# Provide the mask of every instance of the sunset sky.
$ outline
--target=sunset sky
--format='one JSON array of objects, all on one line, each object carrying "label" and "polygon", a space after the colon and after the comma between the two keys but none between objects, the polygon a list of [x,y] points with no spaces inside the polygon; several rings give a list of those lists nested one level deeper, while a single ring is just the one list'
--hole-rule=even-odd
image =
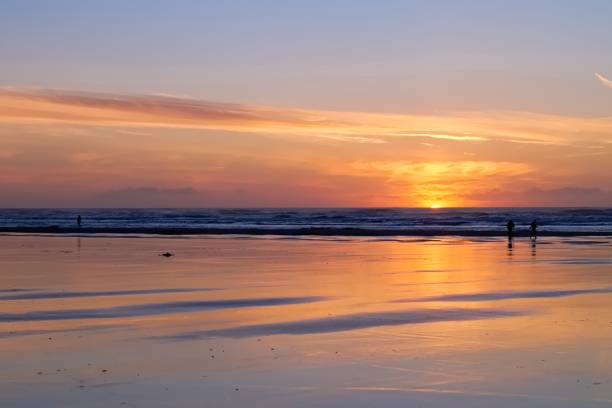
[{"label": "sunset sky", "polygon": [[0,9],[0,207],[306,207],[559,206],[612,206],[612,1],[230,1],[53,1],[5,0]]}]

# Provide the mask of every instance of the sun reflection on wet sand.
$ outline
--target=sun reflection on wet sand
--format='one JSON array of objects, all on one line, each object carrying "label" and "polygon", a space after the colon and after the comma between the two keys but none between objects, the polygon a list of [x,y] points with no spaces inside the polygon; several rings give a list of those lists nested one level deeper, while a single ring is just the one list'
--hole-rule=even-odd
[{"label": "sun reflection on wet sand", "polygon": [[[204,400],[211,406],[394,406],[414,405],[471,407],[478,406],[607,406],[612,394],[612,320],[609,314],[612,299],[609,266],[612,250],[609,245],[549,238],[534,249],[528,240],[515,239],[510,257],[505,240],[466,240],[457,238],[316,240],[234,237],[182,239],[0,236],[0,357],[3,363],[3,380],[0,386],[0,406],[108,406],[122,403],[141,406],[200,406]],[[175,256],[167,259],[157,255],[170,250]]]}]

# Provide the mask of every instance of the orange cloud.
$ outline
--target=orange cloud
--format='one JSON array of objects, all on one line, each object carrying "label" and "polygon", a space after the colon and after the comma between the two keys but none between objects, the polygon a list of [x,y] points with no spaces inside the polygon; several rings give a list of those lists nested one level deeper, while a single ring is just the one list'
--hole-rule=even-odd
[{"label": "orange cloud", "polygon": [[[42,205],[87,206],[103,205],[166,206],[462,206],[519,204],[537,196],[547,200],[553,194],[566,202],[574,185],[602,192],[588,196],[595,204],[608,203],[609,162],[612,155],[612,119],[511,112],[480,112],[428,115],[408,115],[329,111],[218,103],[166,96],[133,96],[78,92],[0,89],[0,183],[4,206]],[[521,192],[531,192],[523,199]]]},{"label": "orange cloud", "polygon": [[594,118],[550,115],[516,112],[461,113],[432,115],[411,115],[326,111],[208,102],[198,100],[155,95],[135,96],[65,91],[0,89],[0,121],[7,123],[66,123],[90,126],[99,126],[202,129],[265,134],[300,135],[342,141],[364,143],[382,143],[394,138],[440,139],[461,142],[479,142],[494,141],[562,145],[588,140],[597,141],[608,140],[612,130],[612,118]]},{"label": "orange cloud", "polygon": [[479,190],[479,184],[486,180],[486,185],[504,186],[519,180],[523,181],[528,176],[532,175],[533,169],[529,164],[510,162],[473,161],[442,161],[420,162],[385,161],[364,162],[359,161],[352,164],[354,168],[371,173],[385,174],[390,182],[404,190],[405,199],[415,202],[420,206],[462,206],[472,204],[469,197]]}]

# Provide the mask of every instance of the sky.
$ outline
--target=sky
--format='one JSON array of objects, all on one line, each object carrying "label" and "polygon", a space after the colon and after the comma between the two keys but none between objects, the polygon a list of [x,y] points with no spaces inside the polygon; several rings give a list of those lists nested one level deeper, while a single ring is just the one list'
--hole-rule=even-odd
[{"label": "sky", "polygon": [[347,207],[612,206],[612,23],[612,1],[231,1],[58,1],[3,0],[0,16],[0,207]]}]

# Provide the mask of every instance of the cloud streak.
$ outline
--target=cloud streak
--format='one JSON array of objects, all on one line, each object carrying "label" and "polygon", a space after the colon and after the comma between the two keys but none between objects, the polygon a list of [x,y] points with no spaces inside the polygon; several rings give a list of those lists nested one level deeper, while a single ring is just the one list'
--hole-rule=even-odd
[{"label": "cloud streak", "polygon": [[212,102],[159,95],[125,95],[49,90],[15,90],[5,89],[0,91],[0,97],[3,107],[0,111],[0,120],[10,123],[68,123],[81,125],[131,127],[176,128],[234,131],[235,132],[306,134],[344,141],[381,143],[380,139],[372,137],[372,133],[381,133],[381,127],[356,124],[338,117],[334,118],[329,112]]},{"label": "cloud streak", "polygon": [[[131,95],[60,91],[0,89],[0,184],[4,186],[3,206],[113,207],[338,206],[473,206],[526,205],[529,201],[545,205],[609,205],[606,165],[612,152],[612,117],[583,117],[515,112],[462,112],[439,114],[390,114],[299,109],[256,105],[220,103],[161,95]],[[574,186],[591,189],[574,194]]]},{"label": "cloud streak", "polygon": [[604,85],[607,87],[612,88],[612,80],[609,79],[603,75],[598,73],[595,73],[596,78]]},{"label": "cloud streak", "polygon": [[[566,144],[576,135],[600,138],[612,132],[612,118],[589,118],[513,112],[474,112],[432,115],[411,115],[313,110],[242,104],[232,104],[156,95],[129,95],[53,90],[29,90],[4,88],[0,90],[0,122],[16,124],[48,123],[127,128],[176,128],[218,130],[234,132],[293,135],[300,135],[330,139],[342,142],[380,143],[391,138],[412,138],[438,140],[453,142],[484,142],[493,140],[519,143]],[[601,81],[608,80],[597,74]]]}]

